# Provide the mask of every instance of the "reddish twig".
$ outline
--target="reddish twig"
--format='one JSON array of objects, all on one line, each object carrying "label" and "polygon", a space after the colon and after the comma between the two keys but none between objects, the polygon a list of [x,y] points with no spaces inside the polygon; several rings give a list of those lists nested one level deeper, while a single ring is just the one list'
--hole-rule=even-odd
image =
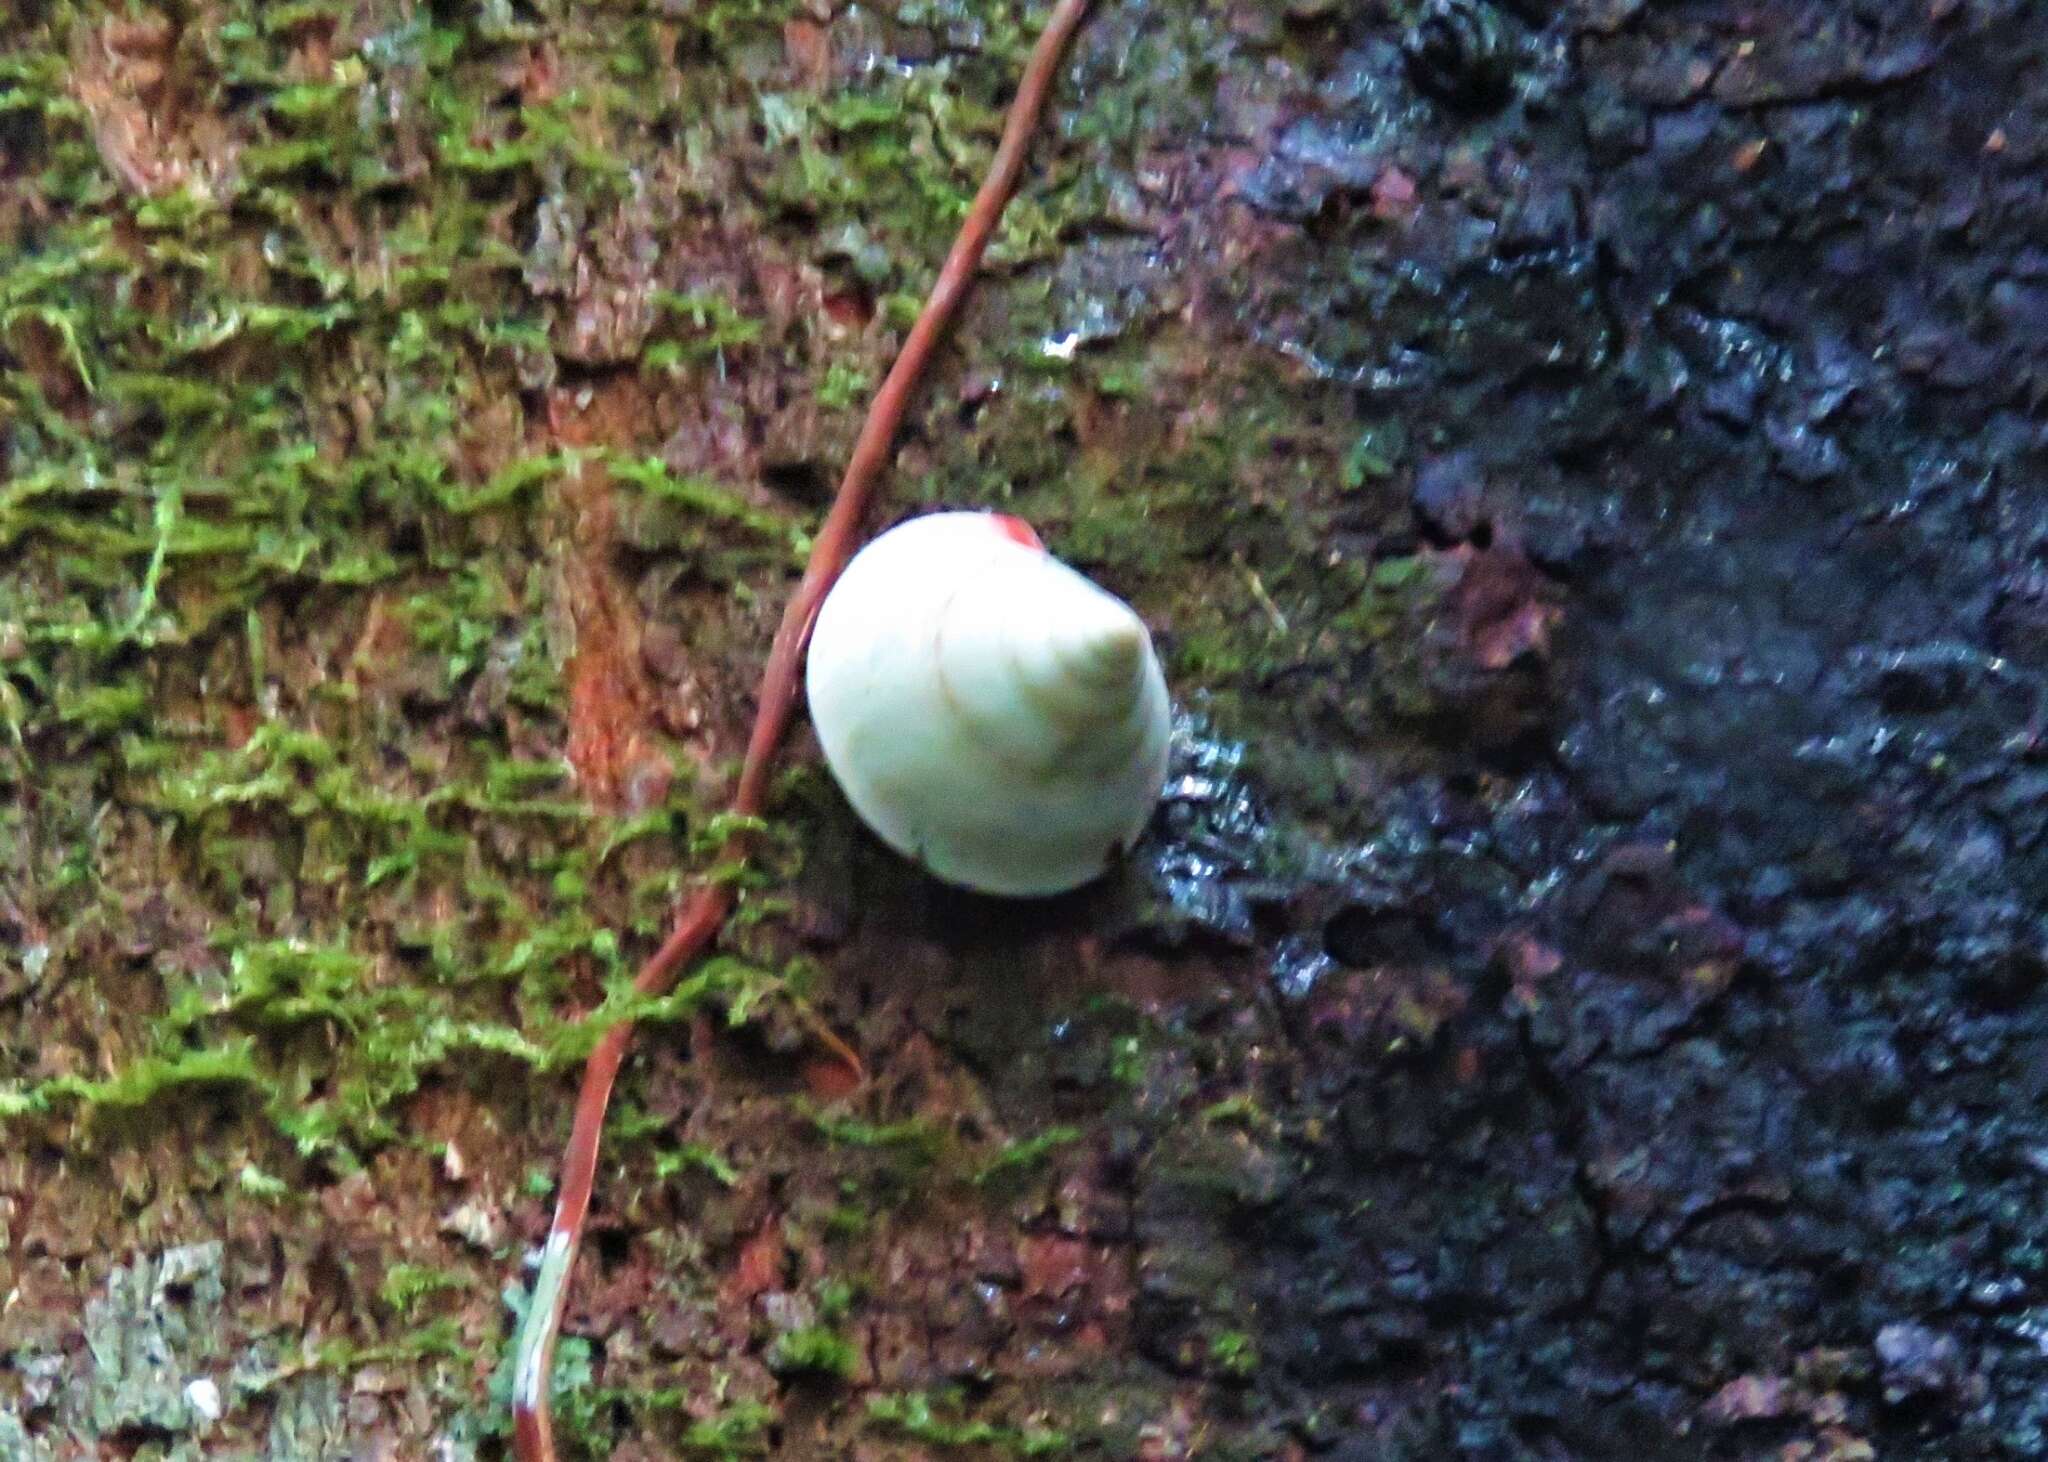
[{"label": "reddish twig", "polygon": [[[1013,189],[1065,48],[1090,0],[1058,0],[1027,62],[992,162],[926,303],[871,407],[829,512],[814,542],[802,579],[785,611],[764,667],[753,724],[731,810],[746,817],[760,813],[772,759],[791,718],[803,651],[819,606],[855,546],[875,482],[886,464],[910,397],[968,288]],[[633,1030],[629,1021],[606,1030],[588,1059],[565,1152],[557,1206],[518,1340],[513,1396],[514,1450],[517,1462],[555,1462],[549,1395],[553,1353],[593,1188],[604,1116]],[[634,991],[657,996],[671,988],[678,973],[716,938],[734,901],[730,883],[703,885],[686,900],[668,937],[636,974]]]}]

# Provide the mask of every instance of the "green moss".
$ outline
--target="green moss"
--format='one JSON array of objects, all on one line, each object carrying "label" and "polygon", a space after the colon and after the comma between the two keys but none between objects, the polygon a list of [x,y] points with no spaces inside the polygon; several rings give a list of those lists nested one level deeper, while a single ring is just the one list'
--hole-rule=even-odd
[{"label": "green moss", "polygon": [[722,1459],[750,1457],[767,1453],[768,1427],[778,1418],[776,1412],[760,1402],[738,1402],[726,1407],[716,1417],[693,1420],[677,1440],[684,1453]]},{"label": "green moss", "polygon": [[874,1225],[874,1215],[867,1206],[852,1201],[835,1205],[824,1214],[824,1230],[828,1236],[844,1240],[855,1240],[870,1232]]},{"label": "green moss", "polygon": [[258,1168],[252,1164],[244,1163],[236,1175],[236,1186],[244,1193],[265,1203],[279,1203],[291,1193],[290,1185],[283,1180]]},{"label": "green moss", "polygon": [[[680,517],[700,530],[707,523],[741,526],[772,541],[788,544],[791,560],[799,562],[808,548],[808,538],[785,520],[750,505],[735,492],[701,476],[676,474],[656,456],[636,459],[615,454],[607,458],[607,467],[614,478],[639,490],[651,502],[679,512]],[[646,541],[649,532],[643,528],[637,536]],[[689,540],[677,538],[675,546],[685,546]]]},{"label": "green moss", "polygon": [[1080,1129],[1069,1126],[1055,1126],[1031,1137],[1014,1140],[1004,1145],[996,1155],[981,1166],[975,1175],[976,1183],[986,1183],[1038,1167],[1056,1150],[1080,1140],[1083,1134]]},{"label": "green moss", "polygon": [[822,1375],[844,1379],[852,1376],[858,1368],[859,1354],[854,1344],[825,1326],[807,1326],[783,1333],[776,1338],[765,1355],[770,1369],[784,1374],[803,1373]]},{"label": "green moss", "polygon": [[1239,1380],[1248,1378],[1257,1372],[1259,1361],[1257,1347],[1251,1336],[1241,1331],[1232,1330],[1219,1333],[1213,1337],[1208,1348],[1209,1363],[1222,1375]]},{"label": "green moss", "polygon": [[70,1076],[54,1078],[35,1087],[0,1090],[0,1116],[18,1115],[73,1103],[89,1110],[118,1112],[142,1109],[177,1091],[197,1087],[244,1086],[262,1089],[266,1078],[255,1060],[252,1042],[246,1039],[202,1049],[142,1058],[102,1081]]},{"label": "green moss", "polygon": [[465,1288],[469,1280],[463,1275],[427,1266],[397,1262],[389,1267],[379,1288],[379,1297],[405,1320],[412,1321],[426,1302],[436,1295]]},{"label": "green moss", "polygon": [[675,322],[680,335],[669,343],[676,348],[675,360],[715,361],[722,351],[750,344],[761,338],[763,323],[743,314],[726,297],[707,291],[679,292],[665,289],[653,291],[652,301],[658,311]]},{"label": "green moss", "polygon": [[699,1409],[705,1397],[691,1389],[664,1387],[634,1391],[620,1398],[637,1412],[653,1420],[660,1433],[687,1456],[720,1459],[725,1462],[768,1454],[771,1428],[779,1418],[779,1413],[760,1401],[744,1400],[727,1403],[713,1417],[694,1416],[678,1435],[672,1414],[688,1414]]},{"label": "green moss", "polygon": [[1274,1120],[1257,1097],[1249,1093],[1241,1093],[1213,1103],[1201,1111],[1200,1120],[1207,1125],[1229,1124],[1240,1125],[1250,1130],[1257,1131],[1271,1128]]},{"label": "green moss", "polygon": [[985,1421],[958,1421],[943,1417],[928,1393],[915,1392],[870,1397],[866,1405],[870,1423],[923,1443],[944,1448],[963,1447],[987,1448],[1005,1456],[1040,1457],[1061,1455],[1072,1450],[1070,1440],[1056,1431],[998,1426]]},{"label": "green moss", "polygon": [[658,1178],[668,1180],[687,1170],[694,1168],[708,1173],[723,1186],[732,1187],[739,1181],[739,1173],[723,1156],[702,1144],[692,1143],[658,1153],[655,1160],[655,1171]]},{"label": "green moss", "polygon": [[1406,451],[1406,433],[1397,420],[1364,429],[1345,454],[1340,469],[1340,484],[1348,490],[1357,490],[1368,482],[1391,477]]},{"label": "green moss", "polygon": [[57,708],[59,718],[95,735],[106,735],[130,727],[144,724],[149,720],[150,704],[147,688],[138,678],[127,678],[108,684],[84,686],[67,685],[60,690]]},{"label": "green moss", "polygon": [[817,399],[821,405],[833,410],[845,410],[865,401],[871,392],[874,381],[867,371],[843,362],[834,362],[828,367],[825,377],[817,389]]},{"label": "green moss", "polygon": [[891,1123],[876,1123],[820,1109],[808,1103],[799,1103],[799,1109],[807,1115],[817,1130],[833,1142],[859,1148],[888,1152],[920,1165],[935,1162],[948,1143],[945,1132],[927,1119],[914,1117]]}]

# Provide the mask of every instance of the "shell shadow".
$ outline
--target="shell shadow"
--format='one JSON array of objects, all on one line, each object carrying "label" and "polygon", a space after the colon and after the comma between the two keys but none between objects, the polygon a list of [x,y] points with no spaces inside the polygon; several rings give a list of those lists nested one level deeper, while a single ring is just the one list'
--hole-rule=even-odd
[{"label": "shell shadow", "polygon": [[1002,898],[951,886],[919,870],[917,895],[927,934],[947,948],[966,956],[994,947],[1013,948],[1066,934],[1082,934],[1098,926],[1111,898],[1106,878],[1062,894],[1035,898]]}]

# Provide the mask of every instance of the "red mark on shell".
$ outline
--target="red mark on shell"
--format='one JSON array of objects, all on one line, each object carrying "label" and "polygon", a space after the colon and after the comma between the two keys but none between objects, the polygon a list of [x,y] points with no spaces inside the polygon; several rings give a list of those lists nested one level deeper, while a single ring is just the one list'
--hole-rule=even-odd
[{"label": "red mark on shell", "polygon": [[992,523],[1003,536],[1026,547],[1043,551],[1043,542],[1028,523],[1018,517],[999,514],[990,514]]}]

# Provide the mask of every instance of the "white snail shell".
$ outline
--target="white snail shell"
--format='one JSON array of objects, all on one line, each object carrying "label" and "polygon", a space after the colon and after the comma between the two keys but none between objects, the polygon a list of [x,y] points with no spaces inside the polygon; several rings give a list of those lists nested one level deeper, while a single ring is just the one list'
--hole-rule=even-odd
[{"label": "white snail shell", "polygon": [[911,519],[878,536],[854,557],[818,611],[807,660],[810,715],[829,767],[858,815],[885,842],[945,881],[999,896],[1040,896],[1068,890],[1093,879],[1142,832],[1161,793],[1167,765],[1169,706],[1165,682],[1146,628],[1128,606],[1046,552],[1017,519],[979,512],[943,512]]}]

